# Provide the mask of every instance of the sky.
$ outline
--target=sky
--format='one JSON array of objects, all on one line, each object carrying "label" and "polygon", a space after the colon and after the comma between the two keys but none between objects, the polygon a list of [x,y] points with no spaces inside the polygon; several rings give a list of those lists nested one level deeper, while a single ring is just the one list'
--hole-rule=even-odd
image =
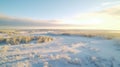
[{"label": "sky", "polygon": [[116,30],[120,30],[120,1],[118,0],[0,0],[0,26],[1,30],[3,28],[45,28],[58,29],[56,28],[63,29],[99,29]]}]

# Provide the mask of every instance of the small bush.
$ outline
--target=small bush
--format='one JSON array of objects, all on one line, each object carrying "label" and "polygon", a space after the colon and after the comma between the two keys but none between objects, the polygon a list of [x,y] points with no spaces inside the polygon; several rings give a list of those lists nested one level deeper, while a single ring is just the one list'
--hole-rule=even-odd
[{"label": "small bush", "polygon": [[39,43],[48,42],[54,40],[50,37],[44,36],[37,36],[39,37],[35,36],[16,36],[8,38],[0,37],[0,43],[4,43],[14,45],[22,44],[25,43],[25,44],[30,42],[31,41],[35,40]]},{"label": "small bush", "polygon": [[37,42],[40,43],[45,42],[49,42],[53,40],[53,38],[45,36],[40,36],[39,38],[38,36]]},{"label": "small bush", "polygon": [[7,46],[3,46],[0,51],[1,52],[7,52],[9,50],[9,46],[5,45]]}]

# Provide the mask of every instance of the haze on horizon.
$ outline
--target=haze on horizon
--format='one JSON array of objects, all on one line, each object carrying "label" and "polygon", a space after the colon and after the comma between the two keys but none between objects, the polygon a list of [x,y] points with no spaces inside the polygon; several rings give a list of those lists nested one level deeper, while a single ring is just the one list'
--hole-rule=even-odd
[{"label": "haze on horizon", "polygon": [[106,30],[120,30],[120,1],[118,0],[1,0],[0,3],[0,29],[19,28],[34,28],[51,29],[94,29],[99,30],[97,29]]}]

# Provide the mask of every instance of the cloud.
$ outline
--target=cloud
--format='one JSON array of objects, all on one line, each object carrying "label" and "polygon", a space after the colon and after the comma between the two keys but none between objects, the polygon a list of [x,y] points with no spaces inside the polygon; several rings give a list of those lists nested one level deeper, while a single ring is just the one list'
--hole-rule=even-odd
[{"label": "cloud", "polygon": [[35,20],[31,18],[20,18],[8,16],[1,14],[0,15],[0,29],[10,29],[8,28],[12,29],[10,28],[14,29],[18,28],[22,29],[20,28],[26,29],[24,28],[37,29],[39,28],[42,29],[40,28],[45,29],[74,29],[74,27],[79,27],[79,26],[83,27],[85,25],[78,25],[68,24],[64,24],[63,20],[59,19],[61,20],[55,20],[57,19],[53,20]]},{"label": "cloud", "polygon": [[109,2],[105,1],[107,2],[103,2],[101,5],[101,6],[105,6],[114,5],[119,5],[120,3],[120,1]]},{"label": "cloud", "polygon": [[57,23],[61,21],[58,20],[36,20],[29,18],[19,18],[8,16],[1,14],[0,15],[0,26],[54,26],[59,25]]}]

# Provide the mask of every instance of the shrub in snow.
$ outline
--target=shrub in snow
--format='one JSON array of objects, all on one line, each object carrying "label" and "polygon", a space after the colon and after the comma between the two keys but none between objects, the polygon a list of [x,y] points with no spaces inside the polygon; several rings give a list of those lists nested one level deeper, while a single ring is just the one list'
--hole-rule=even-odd
[{"label": "shrub in snow", "polygon": [[44,67],[48,67],[48,62],[44,62]]},{"label": "shrub in snow", "polygon": [[45,42],[49,42],[53,40],[53,38],[45,36],[40,36],[37,38],[37,42],[40,43]]},{"label": "shrub in snow", "polygon": [[74,59],[72,59],[68,61],[68,63],[77,65],[81,65],[81,63],[80,59],[76,58]]},{"label": "shrub in snow", "polygon": [[31,67],[30,63],[28,62],[18,62],[14,64],[13,63],[12,67]]},{"label": "shrub in snow", "polygon": [[25,61],[24,63],[24,67],[31,67],[31,65],[29,61]]},{"label": "shrub in snow", "polygon": [[38,56],[40,59],[45,58],[41,55],[38,55]]},{"label": "shrub in snow", "polygon": [[60,57],[60,55],[56,55],[55,58],[55,59],[59,59]]},{"label": "shrub in snow", "polygon": [[31,41],[35,40],[39,43],[45,42],[49,42],[53,40],[53,38],[46,36],[11,36],[8,38],[9,37],[5,38],[1,37],[3,38],[0,37],[0,43],[4,43],[3,42],[7,44],[16,45],[20,44],[23,43],[21,44],[25,43],[25,44],[30,42]]},{"label": "shrub in snow", "polygon": [[34,56],[31,52],[29,55],[29,58],[34,58]]},{"label": "shrub in snow", "polygon": [[3,42],[5,39],[3,36],[0,36],[0,42]]},{"label": "shrub in snow", "polygon": [[7,57],[3,57],[5,58],[2,58],[2,62],[5,63],[5,62],[9,61]]},{"label": "shrub in snow", "polygon": [[91,59],[92,61],[96,61],[98,59],[94,56],[92,56]]},{"label": "shrub in snow", "polygon": [[9,46],[6,45],[4,46],[0,49],[0,52],[7,52],[9,50]]},{"label": "shrub in snow", "polygon": [[54,58],[53,54],[50,54],[49,58],[50,56],[50,59],[55,60],[55,56]]},{"label": "shrub in snow", "polygon": [[25,44],[21,46],[25,47],[29,47],[31,45],[29,44]]},{"label": "shrub in snow", "polygon": [[20,49],[16,48],[15,50],[16,52],[20,52]]},{"label": "shrub in snow", "polygon": [[16,56],[16,60],[20,60],[21,58],[21,56]]}]

